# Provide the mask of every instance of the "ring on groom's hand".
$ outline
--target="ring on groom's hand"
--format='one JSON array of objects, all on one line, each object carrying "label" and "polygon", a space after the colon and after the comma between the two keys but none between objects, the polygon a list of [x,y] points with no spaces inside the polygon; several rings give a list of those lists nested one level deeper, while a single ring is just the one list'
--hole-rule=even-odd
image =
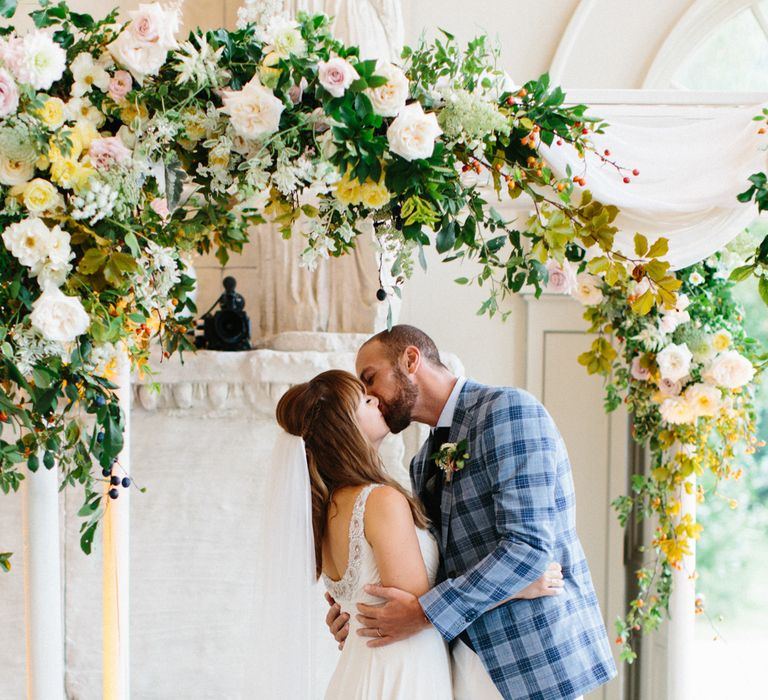
[{"label": "ring on groom's hand", "polygon": [[383,635],[381,633],[379,628],[376,628],[376,630],[378,637],[383,638]]}]

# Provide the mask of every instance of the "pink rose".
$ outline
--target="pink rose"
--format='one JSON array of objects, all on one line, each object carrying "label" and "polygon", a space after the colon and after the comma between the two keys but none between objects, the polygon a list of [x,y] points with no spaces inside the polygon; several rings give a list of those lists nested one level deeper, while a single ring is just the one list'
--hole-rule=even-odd
[{"label": "pink rose", "polygon": [[89,149],[89,156],[92,164],[98,170],[107,170],[114,164],[119,163],[131,157],[131,152],[122,142],[118,137],[108,137],[93,140]]},{"label": "pink rose", "polygon": [[129,72],[122,70],[117,70],[109,83],[108,90],[108,94],[116,103],[125,97],[131,89],[133,80]]},{"label": "pink rose", "polygon": [[334,97],[341,97],[354,80],[358,79],[359,75],[353,66],[352,66],[345,60],[339,57],[333,57],[327,62],[319,61],[318,68],[318,78],[321,85],[326,90]]},{"label": "pink rose", "polygon": [[292,104],[296,105],[300,103],[302,99],[304,90],[307,86],[307,82],[305,78],[302,78],[299,85],[294,85],[289,88],[288,95],[292,103]]},{"label": "pink rose", "polygon": [[682,380],[673,381],[669,379],[662,378],[659,383],[659,389],[662,394],[669,396],[675,396],[679,395],[682,389]]},{"label": "pink rose", "polygon": [[165,224],[170,218],[170,211],[168,207],[168,203],[166,198],[155,198],[150,203],[151,208],[161,219]]},{"label": "pink rose", "polygon": [[576,287],[577,283],[576,276],[569,262],[565,260],[562,265],[556,261],[550,259],[546,265],[549,276],[549,280],[546,286],[546,291],[554,293],[570,294]]},{"label": "pink rose", "polygon": [[0,38],[0,60],[11,72],[17,78],[23,62],[24,57],[22,41],[19,37],[12,36],[7,38]]},{"label": "pink rose", "polygon": [[630,369],[630,373],[633,378],[640,381],[647,381],[650,377],[650,372],[648,368],[641,365],[641,356],[637,355],[632,361]]},{"label": "pink rose", "polygon": [[16,112],[19,102],[19,93],[15,81],[8,71],[0,68],[0,117],[4,117],[8,115]]}]

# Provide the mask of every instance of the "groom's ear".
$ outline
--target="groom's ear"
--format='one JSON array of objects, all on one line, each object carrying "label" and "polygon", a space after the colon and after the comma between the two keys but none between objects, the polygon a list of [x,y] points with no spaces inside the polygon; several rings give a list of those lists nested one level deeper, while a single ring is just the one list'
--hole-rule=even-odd
[{"label": "groom's ear", "polygon": [[420,367],[422,359],[421,354],[418,348],[414,346],[407,346],[403,353],[403,357],[405,365],[405,369],[408,374],[414,374]]}]

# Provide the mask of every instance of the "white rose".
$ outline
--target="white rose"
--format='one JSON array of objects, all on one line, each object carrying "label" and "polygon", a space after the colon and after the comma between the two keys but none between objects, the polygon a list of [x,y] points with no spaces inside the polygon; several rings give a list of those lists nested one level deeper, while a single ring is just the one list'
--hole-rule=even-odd
[{"label": "white rose", "polygon": [[673,424],[683,424],[695,422],[696,416],[694,411],[686,399],[682,397],[672,397],[664,400],[660,407],[660,412],[663,420],[668,423]]},{"label": "white rose", "polygon": [[681,311],[673,310],[663,314],[659,321],[659,331],[664,334],[669,334],[673,332],[683,323],[690,321],[690,316],[687,311]]},{"label": "white rose", "polygon": [[265,42],[270,46],[271,50],[281,58],[286,58],[291,55],[298,56],[302,56],[306,53],[307,47],[306,43],[301,34],[298,23],[283,16],[278,15],[272,18],[268,23],[265,34]]},{"label": "white rose", "polygon": [[146,44],[154,44],[166,49],[177,48],[177,43],[174,35],[179,31],[180,23],[179,11],[175,9],[165,9],[158,3],[147,4],[141,3],[137,9],[127,13],[131,21],[125,29],[136,42],[142,42]]},{"label": "white rose", "polygon": [[40,332],[46,339],[61,342],[71,342],[78,336],[86,332],[90,323],[90,319],[78,298],[64,295],[57,287],[47,287],[33,304],[33,310],[30,316],[32,326]]},{"label": "white rose", "polygon": [[564,260],[562,264],[550,258],[545,265],[548,273],[548,281],[546,287],[547,292],[566,294],[571,294],[577,286],[577,278],[574,270],[569,261]]},{"label": "white rose", "polygon": [[337,57],[333,57],[328,62],[320,61],[318,65],[318,78],[321,85],[334,97],[341,97],[347,89],[359,76],[355,68],[344,59]]},{"label": "white rose", "polygon": [[403,71],[399,68],[383,60],[378,60],[376,66],[375,75],[387,78],[387,83],[379,87],[367,89],[365,92],[371,101],[375,114],[384,117],[395,117],[405,105],[409,92],[409,82]]},{"label": "white rose", "polygon": [[425,114],[419,103],[413,103],[401,109],[397,117],[388,128],[387,137],[391,151],[410,161],[431,157],[435,141],[442,132],[438,124],[436,115],[432,113]]},{"label": "white rose", "polygon": [[743,386],[752,380],[755,374],[755,370],[751,362],[737,351],[732,350],[721,353],[717,356],[709,369],[707,379],[711,379],[717,385],[730,389],[734,389]]},{"label": "white rose", "polygon": [[46,33],[38,30],[27,33],[23,38],[21,45],[22,57],[18,67],[17,79],[21,82],[29,83],[34,88],[38,90],[48,90],[52,84],[61,78],[66,67],[66,51]]},{"label": "white rose", "polygon": [[124,30],[107,48],[116,62],[128,70],[141,86],[145,77],[157,74],[165,62],[167,55],[167,47],[159,43],[149,43],[137,40],[131,32]]},{"label": "white rose", "polygon": [[728,330],[722,329],[714,334],[711,338],[711,346],[715,352],[722,352],[726,350],[730,347],[732,340],[732,335]]},{"label": "white rose", "polygon": [[281,114],[284,108],[282,101],[277,98],[270,89],[263,87],[255,77],[238,91],[225,91],[222,96],[223,106],[220,110],[229,115],[233,127],[237,133],[245,138],[254,139],[270,135],[278,130]]},{"label": "white rose", "polygon": [[603,294],[601,290],[602,281],[599,277],[586,273],[581,273],[576,276],[576,283],[574,288],[571,293],[572,296],[584,305],[595,305],[601,303],[603,299]]},{"label": "white rose", "polygon": [[683,343],[678,345],[673,343],[664,348],[657,356],[656,360],[662,377],[670,380],[674,382],[686,376],[689,372],[692,358],[692,354],[687,345]]},{"label": "white rose", "polygon": [[0,183],[9,186],[13,186],[25,184],[31,180],[34,174],[34,164],[11,160],[5,157],[0,155]]},{"label": "white rose", "polygon": [[23,265],[30,268],[34,268],[40,266],[48,256],[51,240],[50,230],[43,221],[37,218],[29,218],[20,222],[11,224],[3,231],[2,236],[5,246],[19,261]]},{"label": "white rose", "polygon": [[707,384],[699,383],[688,387],[685,392],[685,397],[695,415],[710,417],[716,415],[721,405],[721,395],[720,390],[713,386]]}]

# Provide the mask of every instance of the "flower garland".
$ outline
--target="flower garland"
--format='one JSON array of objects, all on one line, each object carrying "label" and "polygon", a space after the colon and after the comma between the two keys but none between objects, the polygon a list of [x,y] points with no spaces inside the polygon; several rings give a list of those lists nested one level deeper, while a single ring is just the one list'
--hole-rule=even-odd
[{"label": "flower garland", "polygon": [[[598,337],[590,350],[578,358],[589,372],[607,376],[605,407],[610,412],[624,402],[632,415],[634,439],[650,450],[650,473],[633,477],[631,495],[618,497],[613,503],[623,528],[631,518],[652,518],[656,527],[649,549],[651,557],[637,572],[638,591],[625,617],[617,621],[617,643],[622,646],[621,659],[631,662],[637,656],[632,646],[635,633],[656,629],[669,607],[673,569],[682,569],[684,556],[691,553],[691,541],[698,539],[703,528],[681,509],[684,494],[694,495],[692,477],[711,472],[717,480],[740,478],[739,448],[751,454],[758,444],[755,435],[755,416],[753,404],[756,354],[753,341],[745,336],[742,326],[742,311],[732,297],[728,250],[677,273],[682,286],[674,308],[645,310],[638,304],[648,282],[609,285],[593,280],[572,293],[587,304],[584,316]],[[699,484],[694,492],[697,501],[719,496],[716,486],[707,493]],[[637,239],[639,254],[645,243]],[[697,612],[704,610],[697,600]]]},{"label": "flower garland", "polygon": [[[195,310],[184,254],[214,250],[223,264],[247,242],[249,226],[267,222],[279,223],[285,236],[304,235],[306,244],[301,263],[312,269],[320,259],[348,253],[367,222],[373,222],[381,247],[393,261],[393,284],[383,294],[396,294],[426,245],[434,245],[447,259],[472,258],[481,264],[474,281],[491,289],[481,311],[496,314],[499,298],[530,284],[538,294],[546,280],[568,261],[590,259],[585,268],[613,284],[630,276],[647,282],[643,308],[674,303],[676,280],[668,272],[661,243],[633,258],[613,250],[615,208],[591,200],[583,171],[558,180],[539,156],[538,146],[571,142],[580,153],[592,148],[588,136],[605,125],[585,116],[585,105],[565,106],[563,92],[545,76],[517,87],[496,67],[496,54],[481,36],[462,50],[452,36],[403,52],[403,66],[359,59],[359,51],[332,38],[328,17],[300,15],[294,20],[276,13],[276,2],[243,7],[236,30],[193,31],[179,43],[179,7],[142,3],[121,25],[114,10],[102,19],[71,11],[65,2],[41,1],[31,16],[36,29],[21,35],[11,26],[0,29],[0,392],[0,490],[17,490],[24,476],[19,467],[60,469],[64,486],[83,486],[81,546],[87,553],[109,499],[131,482],[117,459],[122,449],[124,420],[114,393],[114,369],[124,354],[140,372],[148,372],[149,341],[160,344],[165,354],[193,349],[188,333]],[[536,212],[520,227],[505,222],[488,201],[486,183],[501,197],[528,194]],[[630,173],[604,155],[601,160],[630,179]],[[16,2],[0,4],[0,13],[11,18]],[[10,558],[3,552],[0,563],[7,570]]]}]

